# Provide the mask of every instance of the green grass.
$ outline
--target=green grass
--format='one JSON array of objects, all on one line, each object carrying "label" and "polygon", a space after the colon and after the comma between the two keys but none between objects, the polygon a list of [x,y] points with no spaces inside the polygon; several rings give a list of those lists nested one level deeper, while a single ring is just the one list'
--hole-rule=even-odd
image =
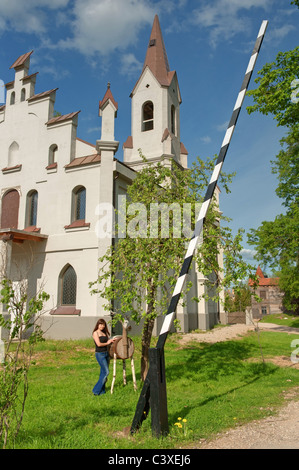
[{"label": "green grass", "polygon": [[261,321],[261,322],[268,323],[274,323],[279,325],[283,325],[296,328],[299,328],[299,318],[297,314],[297,316],[290,314],[280,313],[282,314],[275,314],[264,316]]},{"label": "green grass", "polygon": [[[209,438],[221,431],[273,413],[284,401],[284,392],[299,385],[299,371],[292,367],[279,367],[270,362],[262,363],[260,349],[256,333],[251,333],[243,339],[212,344],[194,342],[182,347],[178,341],[180,334],[169,335],[165,347],[168,413],[170,433],[161,439],[152,438],[150,414],[143,423],[139,432],[131,436],[123,431],[131,426],[141,389],[140,374],[140,337],[133,338],[135,346],[135,363],[138,391],[133,391],[130,363],[127,363],[127,386],[122,384],[122,361],[117,361],[117,375],[114,392],[110,394],[113,367],[111,362],[106,396],[93,397],[92,388],[98,378],[99,368],[94,357],[92,341],[47,341],[39,345],[36,351],[35,363],[30,372],[30,385],[23,424],[14,446],[18,449],[174,449],[191,446],[202,438]],[[292,351],[290,344],[295,335],[263,331],[260,335],[265,358],[280,356],[290,357]],[[187,432],[185,437],[175,425],[179,417],[187,420]]]}]

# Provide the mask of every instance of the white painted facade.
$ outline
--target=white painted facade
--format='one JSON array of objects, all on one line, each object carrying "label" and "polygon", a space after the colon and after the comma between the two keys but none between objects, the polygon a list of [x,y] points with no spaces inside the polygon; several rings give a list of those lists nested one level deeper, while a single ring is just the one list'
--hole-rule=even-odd
[{"label": "white painted facade", "polygon": [[[6,85],[7,91],[6,105],[0,107],[0,180],[1,214],[0,245],[2,256],[1,272],[17,282],[22,279],[27,279],[29,293],[35,293],[41,286],[50,296],[43,319],[46,338],[62,339],[89,337],[98,317],[111,318],[103,308],[103,301],[99,295],[91,295],[88,283],[97,279],[99,267],[99,259],[113,242],[112,237],[100,238],[98,232],[99,215],[97,211],[97,204],[105,202],[116,207],[118,195],[125,194],[127,186],[143,163],[139,155],[139,148],[150,161],[162,161],[170,166],[174,161],[182,169],[187,168],[187,152],[180,140],[180,108],[181,98],[176,73],[167,71],[167,83],[146,64],[132,94],[132,134],[124,144],[124,164],[114,157],[119,144],[115,139],[114,125],[117,114],[117,106],[109,86],[100,105],[100,115],[102,119],[101,139],[93,145],[77,138],[77,131],[79,111],[62,116],[54,116],[56,89],[35,95],[36,74],[29,74],[31,52],[19,57],[12,67],[15,73],[14,80]],[[197,272],[190,272],[193,286],[188,298],[188,307],[179,307],[177,314],[184,332],[197,328],[208,329],[216,323],[219,315],[218,306],[202,300],[199,304],[191,300],[191,296],[199,296],[202,291],[202,280]],[[145,131],[143,105],[149,102],[153,104],[153,127]],[[66,274],[72,279],[76,278],[75,291],[64,299],[64,285],[69,286]],[[158,318],[154,334],[159,334],[160,322]],[[11,217],[14,209],[16,218]]]}]

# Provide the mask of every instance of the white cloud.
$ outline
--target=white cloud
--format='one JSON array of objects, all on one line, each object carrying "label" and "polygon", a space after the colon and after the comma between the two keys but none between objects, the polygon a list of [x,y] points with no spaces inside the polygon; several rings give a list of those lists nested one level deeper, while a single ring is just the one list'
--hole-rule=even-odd
[{"label": "white cloud", "polygon": [[266,40],[272,44],[277,43],[285,37],[292,31],[296,29],[294,25],[286,24],[285,24],[280,27],[272,28],[273,29],[270,28],[267,35],[265,39]]},{"label": "white cloud", "polygon": [[246,260],[250,260],[250,261],[254,260],[254,257],[256,253],[256,251],[252,249],[242,249],[241,252],[242,257]]},{"label": "white cloud", "polygon": [[47,10],[55,10],[66,7],[70,0],[51,0],[50,2],[47,0],[26,0],[21,3],[20,0],[8,0],[10,1],[0,0],[0,31],[12,29],[18,32],[32,33],[39,34],[47,32]]},{"label": "white cloud", "polygon": [[91,127],[93,128],[89,128],[87,131],[87,133],[93,133],[95,132],[100,133],[101,131],[101,127]]},{"label": "white cloud", "polygon": [[249,18],[246,14],[246,10],[259,7],[265,9],[270,5],[272,0],[217,0],[207,3],[203,3],[200,7],[195,9],[192,13],[192,22],[201,27],[209,29],[209,33],[210,43],[212,47],[216,47],[220,40],[230,40],[237,34],[250,29],[250,22]]},{"label": "white cloud", "polygon": [[200,140],[207,144],[211,142],[211,137],[209,136],[203,136],[205,137],[201,137]]},{"label": "white cloud", "polygon": [[227,127],[228,127],[229,121],[225,121],[225,122],[216,126],[217,131],[221,132],[226,131]]},{"label": "white cloud", "polygon": [[121,70],[120,70],[122,74],[128,76],[126,77],[131,77],[135,76],[135,77],[141,72],[143,64],[138,60],[136,58],[133,53],[127,53],[129,54],[124,54],[121,58]]},{"label": "white cloud", "polygon": [[107,54],[116,49],[125,49],[128,45],[132,45],[137,39],[138,34],[141,28],[146,24],[152,24],[155,11],[147,0],[76,0],[74,6],[72,13],[73,18],[70,25],[73,35],[59,42],[57,47],[68,49],[76,49],[85,55],[93,55],[94,53]]}]

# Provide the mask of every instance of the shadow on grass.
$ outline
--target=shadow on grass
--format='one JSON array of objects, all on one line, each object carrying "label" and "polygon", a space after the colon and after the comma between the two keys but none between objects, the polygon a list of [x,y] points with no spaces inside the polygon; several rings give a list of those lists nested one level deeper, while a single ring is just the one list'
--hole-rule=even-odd
[{"label": "shadow on grass", "polygon": [[166,357],[167,380],[170,382],[179,378],[177,377],[184,377],[190,379],[194,378],[199,379],[204,376],[205,380],[217,380],[219,376],[235,374],[244,369],[244,360],[254,356],[257,350],[257,345],[235,341],[228,341],[224,342],[211,344],[201,343],[195,347],[190,347],[184,348],[179,356],[176,353],[176,364],[172,363],[171,355],[169,355],[169,364]]},{"label": "shadow on grass", "polygon": [[[225,342],[212,344],[202,343],[194,347],[187,347],[182,350],[181,357],[175,364],[167,364],[167,359],[171,361],[171,357],[166,359],[166,372],[167,388],[170,395],[175,383],[175,388],[181,387],[184,394],[184,384],[189,383],[194,390],[194,383],[198,383],[199,385],[206,384],[208,392],[209,392],[209,384],[214,383],[213,389],[219,383],[219,390],[224,387],[225,391],[217,393],[198,393],[198,401],[196,405],[199,409],[211,402],[220,400],[233,393],[241,390],[253,384],[261,379],[271,375],[275,372],[277,368],[271,364],[264,363],[260,357],[260,362],[255,363],[246,361],[251,357],[255,356],[258,346],[253,344],[235,341],[227,341]],[[169,415],[169,419],[172,420],[180,414],[186,416],[190,410],[185,406]],[[178,379],[182,381],[178,386]]]}]

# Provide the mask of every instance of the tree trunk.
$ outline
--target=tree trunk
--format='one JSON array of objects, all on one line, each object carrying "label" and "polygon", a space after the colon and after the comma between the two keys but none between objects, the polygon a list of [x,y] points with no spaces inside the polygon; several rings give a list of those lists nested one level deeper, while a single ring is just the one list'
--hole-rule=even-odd
[{"label": "tree trunk", "polygon": [[[151,340],[153,327],[154,325],[155,319],[153,318],[147,318],[145,321],[142,334],[142,344],[141,367],[141,380],[144,381],[146,377],[149,365],[149,359],[148,357]],[[148,315],[152,310],[152,305],[148,305]]]}]

